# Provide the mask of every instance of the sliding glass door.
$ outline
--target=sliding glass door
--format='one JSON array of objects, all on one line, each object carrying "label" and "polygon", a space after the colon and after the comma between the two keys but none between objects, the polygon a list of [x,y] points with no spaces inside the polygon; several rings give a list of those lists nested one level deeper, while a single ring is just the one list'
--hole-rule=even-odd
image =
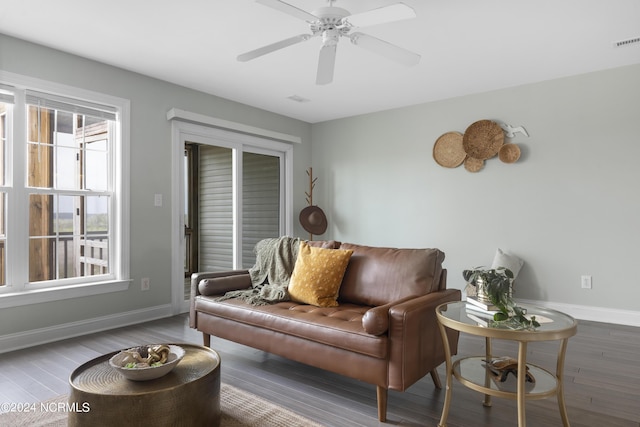
[{"label": "sliding glass door", "polygon": [[281,215],[283,200],[281,188],[282,155],[275,153],[267,154],[236,150],[218,146],[189,144],[186,152],[190,152],[192,168],[187,169],[186,181],[192,183],[185,213],[192,212],[192,217],[185,221],[185,238],[189,240],[191,250],[186,252],[187,259],[185,265],[192,266],[186,273],[187,279],[194,271],[220,271],[251,267],[255,261],[254,246],[261,239],[280,236],[282,231]]},{"label": "sliding glass door", "polygon": [[[293,148],[291,144],[231,131],[184,123],[174,123],[174,140],[177,144],[173,163],[179,178],[174,183],[175,194],[174,203],[175,221],[182,231],[178,239],[174,241],[174,253],[180,256],[182,266],[174,265],[173,274],[175,286],[173,296],[174,311],[179,312],[187,310],[190,293],[190,276],[196,272],[211,272],[251,268],[255,262],[254,248],[256,243],[265,238],[292,234],[292,166]],[[183,270],[178,279],[178,269]]]}]

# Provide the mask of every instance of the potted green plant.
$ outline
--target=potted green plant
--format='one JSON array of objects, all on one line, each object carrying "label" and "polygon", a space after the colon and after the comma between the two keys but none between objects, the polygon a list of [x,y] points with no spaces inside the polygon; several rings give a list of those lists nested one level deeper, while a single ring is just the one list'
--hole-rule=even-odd
[{"label": "potted green plant", "polygon": [[503,267],[491,268],[478,267],[463,271],[463,278],[470,284],[476,287],[477,295],[477,299],[486,299],[497,308],[498,312],[494,314],[493,319],[496,322],[502,322],[507,326],[523,329],[534,329],[540,326],[533,315],[530,320],[525,316],[526,311],[517,305],[512,296],[512,283],[514,276],[510,269]]}]

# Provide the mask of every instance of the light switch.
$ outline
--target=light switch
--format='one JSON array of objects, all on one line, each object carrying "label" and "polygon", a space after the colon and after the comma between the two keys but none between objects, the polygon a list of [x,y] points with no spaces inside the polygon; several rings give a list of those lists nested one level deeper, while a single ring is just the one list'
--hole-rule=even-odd
[{"label": "light switch", "polygon": [[157,192],[154,196],[154,206],[159,207],[161,207],[163,203],[163,198],[162,194],[158,193]]}]

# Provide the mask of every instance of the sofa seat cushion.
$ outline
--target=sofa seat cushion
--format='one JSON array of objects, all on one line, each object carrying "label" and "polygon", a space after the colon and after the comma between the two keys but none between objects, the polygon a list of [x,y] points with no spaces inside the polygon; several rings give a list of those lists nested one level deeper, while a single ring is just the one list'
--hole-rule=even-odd
[{"label": "sofa seat cushion", "polygon": [[336,307],[318,307],[289,301],[260,306],[251,305],[236,299],[216,301],[209,297],[199,296],[194,303],[197,311],[261,328],[267,329],[291,335],[369,356],[383,359],[387,357],[388,339],[386,335],[378,336],[367,333],[364,329],[362,319],[364,315],[371,307],[351,304],[346,303]]}]

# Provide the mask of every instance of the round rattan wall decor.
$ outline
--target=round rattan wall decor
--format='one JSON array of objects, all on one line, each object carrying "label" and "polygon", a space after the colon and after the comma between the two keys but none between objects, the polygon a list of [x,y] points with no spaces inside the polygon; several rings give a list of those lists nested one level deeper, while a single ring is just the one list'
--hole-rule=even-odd
[{"label": "round rattan wall decor", "polygon": [[495,156],[499,151],[504,142],[504,133],[499,124],[490,120],[481,120],[471,124],[466,130],[463,137],[463,147],[468,156],[475,159],[485,160]]},{"label": "round rattan wall decor", "polygon": [[463,147],[463,135],[459,132],[447,132],[439,137],[436,141],[433,148],[433,159],[441,166],[449,168],[454,168],[459,166],[465,159],[467,155]]},{"label": "round rattan wall decor", "polygon": [[464,166],[466,170],[473,173],[478,172],[484,167],[485,160],[469,157],[468,156],[464,162]]},{"label": "round rattan wall decor", "polygon": [[513,163],[517,161],[520,157],[521,152],[519,146],[513,143],[508,143],[503,145],[500,149],[498,154],[501,161],[505,163]]}]

